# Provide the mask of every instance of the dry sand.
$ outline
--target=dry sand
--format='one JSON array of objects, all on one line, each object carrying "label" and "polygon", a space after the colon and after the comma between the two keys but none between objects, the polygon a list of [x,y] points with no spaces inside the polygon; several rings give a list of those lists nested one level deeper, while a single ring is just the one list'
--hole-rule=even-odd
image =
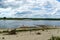
[{"label": "dry sand", "polygon": [[[51,39],[49,38],[53,35],[54,36],[60,36],[60,29],[50,29],[52,30],[48,30],[42,31],[43,30],[35,31],[29,32],[31,31],[23,32],[19,32],[15,35],[6,35],[0,34],[0,40],[46,40]],[[42,33],[39,35],[35,34],[38,32]],[[3,39],[3,37],[4,37],[4,38]]]}]

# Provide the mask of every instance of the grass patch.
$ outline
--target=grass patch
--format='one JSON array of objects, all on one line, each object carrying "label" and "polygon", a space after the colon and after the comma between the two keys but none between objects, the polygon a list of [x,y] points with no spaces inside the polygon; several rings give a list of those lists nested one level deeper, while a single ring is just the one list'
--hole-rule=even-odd
[{"label": "grass patch", "polygon": [[60,37],[54,36],[53,36],[49,39],[47,40],[60,40]]},{"label": "grass patch", "polygon": [[7,31],[2,31],[2,33],[5,33],[9,31]]}]

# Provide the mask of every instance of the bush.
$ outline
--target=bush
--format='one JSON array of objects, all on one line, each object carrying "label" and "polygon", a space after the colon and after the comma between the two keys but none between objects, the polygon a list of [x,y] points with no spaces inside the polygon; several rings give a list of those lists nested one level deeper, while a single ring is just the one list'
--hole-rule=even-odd
[{"label": "bush", "polygon": [[6,17],[3,17],[3,19],[6,19]]}]

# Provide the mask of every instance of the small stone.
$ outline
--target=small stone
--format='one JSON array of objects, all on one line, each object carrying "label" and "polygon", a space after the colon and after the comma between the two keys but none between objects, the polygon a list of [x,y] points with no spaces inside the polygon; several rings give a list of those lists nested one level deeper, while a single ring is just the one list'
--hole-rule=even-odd
[{"label": "small stone", "polygon": [[5,39],[3,36],[2,39]]},{"label": "small stone", "polygon": [[37,35],[38,35],[42,34],[38,32]]}]

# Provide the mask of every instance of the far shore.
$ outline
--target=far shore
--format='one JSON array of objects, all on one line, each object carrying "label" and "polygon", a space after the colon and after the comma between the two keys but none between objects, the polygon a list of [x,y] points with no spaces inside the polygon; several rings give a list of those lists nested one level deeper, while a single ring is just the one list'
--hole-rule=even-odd
[{"label": "far shore", "polygon": [[0,20],[60,20],[60,18],[10,18],[2,17],[4,18],[0,18]]}]

